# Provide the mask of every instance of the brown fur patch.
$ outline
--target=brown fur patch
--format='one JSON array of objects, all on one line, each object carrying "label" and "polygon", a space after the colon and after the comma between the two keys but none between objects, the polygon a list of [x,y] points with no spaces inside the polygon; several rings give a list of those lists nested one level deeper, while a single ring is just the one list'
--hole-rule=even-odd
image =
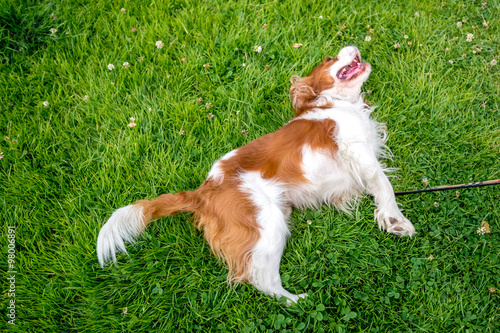
[{"label": "brown fur patch", "polygon": [[266,135],[257,139],[238,149],[237,154],[229,159],[220,161],[222,170],[226,176],[236,177],[241,171],[259,171],[264,179],[274,179],[286,183],[294,184],[306,182],[301,166],[302,156],[302,148],[306,145],[313,149],[320,150],[333,154],[338,148],[332,137],[335,127],[335,122],[329,119],[318,121],[312,120],[298,119],[291,122],[275,132]]},{"label": "brown fur patch", "polygon": [[322,105],[317,105],[315,102],[316,97],[323,91],[332,87],[334,83],[334,79],[330,74],[328,70],[338,59],[336,58],[328,57],[319,65],[313,69],[309,76],[296,80],[290,89],[290,97],[292,104],[297,116],[313,108],[319,107],[322,108],[334,106],[332,104]]},{"label": "brown fur patch", "polygon": [[134,205],[141,206],[144,217],[144,226],[146,226],[151,220],[166,216],[174,215],[183,212],[193,211],[200,206],[199,200],[193,191],[183,191],[173,194],[164,194],[152,200],[140,200]]},{"label": "brown fur patch", "polygon": [[198,197],[203,198],[203,204],[195,213],[194,217],[196,225],[204,232],[205,237],[213,252],[227,263],[229,270],[229,279],[234,278],[237,282],[248,281],[249,262],[251,257],[251,252],[260,238],[260,227],[256,220],[256,209],[246,193],[242,192],[239,188],[241,182],[236,179],[227,179],[221,184],[215,184],[209,180],[202,184],[196,192]]}]

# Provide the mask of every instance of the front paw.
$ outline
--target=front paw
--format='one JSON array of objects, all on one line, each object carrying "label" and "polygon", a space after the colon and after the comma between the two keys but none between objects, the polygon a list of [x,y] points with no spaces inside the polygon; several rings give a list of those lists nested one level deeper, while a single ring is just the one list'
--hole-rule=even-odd
[{"label": "front paw", "polygon": [[415,228],[411,222],[407,219],[403,217],[402,219],[398,220],[392,217],[388,219],[391,224],[390,224],[387,229],[386,228],[387,232],[392,233],[399,236],[408,236],[412,237],[416,232]]},{"label": "front paw", "polygon": [[[401,214],[402,213],[396,214],[384,214],[376,211],[375,216],[378,222],[379,228],[385,230],[390,233],[400,236],[408,236],[412,237],[416,232],[415,228],[412,223]],[[399,217],[393,217],[390,215],[397,216]]]}]

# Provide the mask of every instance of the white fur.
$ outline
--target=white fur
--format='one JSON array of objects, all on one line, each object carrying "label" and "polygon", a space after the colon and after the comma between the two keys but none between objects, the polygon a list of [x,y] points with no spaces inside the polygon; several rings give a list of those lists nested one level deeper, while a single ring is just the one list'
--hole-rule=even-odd
[{"label": "white fur", "polygon": [[[364,104],[362,98],[358,96],[358,100],[354,103],[347,101],[335,101],[333,109],[314,109],[294,119],[322,120],[329,119],[336,121],[336,129],[332,137],[336,142],[338,146],[337,156],[333,158],[319,152],[303,151],[303,167],[306,177],[310,183],[302,187],[294,197],[303,200],[303,203],[291,200],[299,206],[317,206],[323,199],[327,204],[332,199],[341,200],[338,204],[334,202],[337,207],[344,210],[351,207],[350,203],[356,200],[357,196],[365,191],[373,195],[377,206],[375,213],[380,228],[399,235],[407,235],[412,236],[415,232],[413,225],[402,215],[395,200],[393,189],[385,174],[389,170],[377,160],[381,157],[391,157],[390,150],[385,146],[386,134],[382,129],[382,125],[370,118],[373,109]],[[317,197],[318,202],[314,203],[314,193],[322,194],[322,197]],[[391,218],[397,222],[391,224]]]},{"label": "white fur", "polygon": [[234,149],[226,154],[214,163],[211,168],[207,176],[207,179],[211,179],[217,182],[222,182],[224,178],[224,174],[222,170],[220,165],[221,163],[220,161],[226,160],[236,155],[238,149]]},{"label": "white fur", "polygon": [[314,109],[294,119],[321,120],[330,119],[336,121],[336,129],[331,138],[336,141],[338,148],[337,156],[332,156],[328,152],[314,151],[307,147],[303,147],[303,154],[302,168],[309,183],[291,191],[290,199],[296,207],[317,207],[323,203],[332,204],[345,211],[352,207],[358,196],[367,189],[361,170],[361,159],[366,159],[366,146],[373,154],[368,158],[376,160],[380,155],[387,155],[385,144],[385,135],[380,129],[382,125],[369,118],[373,109],[364,104],[360,96],[356,102],[335,101],[335,107],[328,109]]},{"label": "white fur", "polygon": [[127,253],[125,246],[125,242],[131,243],[135,242],[135,238],[141,234],[144,228],[143,223],[143,218],[142,209],[133,205],[129,205],[116,210],[100,230],[97,241],[97,254],[99,262],[103,267],[108,260],[113,260],[116,264],[116,251]]},{"label": "white fur", "polygon": [[276,298],[285,297],[289,299],[288,303],[297,301],[299,297],[304,297],[304,295],[294,295],[287,291],[283,288],[279,271],[281,257],[286,244],[286,240],[290,233],[287,221],[291,211],[284,201],[284,195],[285,187],[277,182],[269,180],[263,179],[259,172],[246,172],[239,175],[242,182],[241,188],[244,192],[249,194],[250,198],[257,209],[257,222],[261,228],[259,241],[257,243],[252,252],[249,273],[249,280],[256,288],[265,293]]},{"label": "white fur", "polygon": [[304,171],[304,175],[309,183],[296,187],[290,187],[286,194],[288,199],[295,207],[302,208],[318,208],[325,203],[329,205],[332,204],[342,210],[347,211],[352,206],[351,204],[364,189],[362,183],[355,175],[346,175],[346,171],[342,162],[334,158],[325,152],[314,150],[307,146],[302,149],[302,167]]}]

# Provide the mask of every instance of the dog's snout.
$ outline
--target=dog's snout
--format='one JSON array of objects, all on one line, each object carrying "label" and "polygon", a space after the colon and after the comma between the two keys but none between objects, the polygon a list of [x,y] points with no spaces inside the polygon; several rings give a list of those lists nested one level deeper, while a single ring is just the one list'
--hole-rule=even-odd
[{"label": "dog's snout", "polygon": [[353,45],[347,45],[339,52],[339,56],[340,58],[345,57],[352,57],[359,53],[359,51],[357,47]]}]

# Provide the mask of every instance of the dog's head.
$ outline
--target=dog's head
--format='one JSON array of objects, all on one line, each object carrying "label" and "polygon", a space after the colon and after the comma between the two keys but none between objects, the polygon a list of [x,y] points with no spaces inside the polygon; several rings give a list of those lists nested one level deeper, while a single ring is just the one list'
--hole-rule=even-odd
[{"label": "dog's head", "polygon": [[336,58],[330,57],[326,57],[321,64],[314,68],[309,76],[301,78],[292,78],[292,85],[290,89],[290,97],[292,101],[292,105],[298,115],[312,108],[323,108],[332,106],[334,100],[345,100],[354,102],[359,99],[362,84],[367,80],[371,72],[371,65],[366,62],[361,62],[361,58],[359,50],[353,46],[347,46],[340,51]]}]

